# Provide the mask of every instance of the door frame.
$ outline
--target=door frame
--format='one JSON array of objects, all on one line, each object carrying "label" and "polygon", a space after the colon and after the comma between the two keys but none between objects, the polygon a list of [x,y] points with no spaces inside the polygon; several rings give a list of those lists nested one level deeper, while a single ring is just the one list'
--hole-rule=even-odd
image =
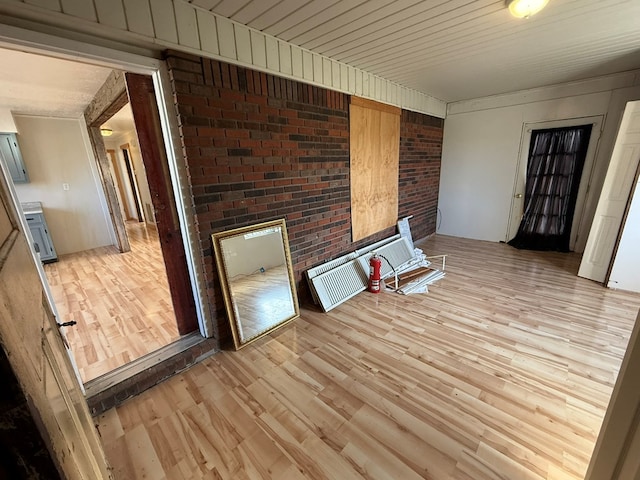
[{"label": "door frame", "polygon": [[119,164],[116,150],[107,148],[107,153],[110,158],[113,167],[114,175],[114,179],[117,187],[117,191],[119,194],[119,203],[121,207],[124,217],[128,220],[134,220],[133,215],[131,214],[129,205],[126,197]]},{"label": "door frame", "polygon": [[580,117],[552,121],[530,122],[523,123],[518,159],[514,181],[505,240],[507,242],[513,238],[517,232],[520,222],[524,205],[524,194],[526,182],[526,172],[531,144],[533,130],[555,129],[569,127],[574,127],[591,124],[592,128],[579,187],[571,230],[570,243],[570,249],[580,252],[584,250],[590,225],[584,225],[585,220],[586,201],[594,173],[595,160],[604,121],[604,115]]},{"label": "door frame", "polygon": [[135,219],[139,222],[144,222],[145,220],[137,178],[134,165],[131,156],[130,144],[126,143],[119,146],[119,148],[122,154],[125,167],[133,196],[133,200],[135,205],[137,218]]},{"label": "door frame", "polygon": [[[168,167],[186,258],[191,291],[193,295],[200,334],[206,338],[212,337],[217,333],[209,309],[205,307],[206,290],[203,259],[195,224],[195,213],[191,206],[190,189],[177,124],[177,113],[172,102],[171,84],[167,68],[164,62],[155,58],[153,52],[137,48],[133,51],[144,52],[147,56],[90,44],[75,40],[3,24],[3,30],[0,36],[0,48],[15,49],[37,54],[145,75],[151,76],[155,91],[155,98],[160,118],[160,126]],[[48,300],[53,303],[52,296]]]}]

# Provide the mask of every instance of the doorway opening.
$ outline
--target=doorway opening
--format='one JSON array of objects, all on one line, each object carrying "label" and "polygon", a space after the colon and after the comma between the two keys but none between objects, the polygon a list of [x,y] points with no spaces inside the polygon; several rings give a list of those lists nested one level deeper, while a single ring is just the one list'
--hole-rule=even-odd
[{"label": "doorway opening", "polygon": [[521,138],[519,159],[514,181],[513,194],[511,199],[510,214],[505,241],[508,242],[515,238],[521,225],[525,211],[525,196],[528,172],[533,165],[530,161],[530,155],[533,151],[536,136],[535,132],[559,132],[566,131],[580,127],[589,128],[590,132],[587,139],[582,172],[572,185],[578,190],[573,192],[574,199],[571,219],[567,224],[569,245],[567,250],[580,253],[584,251],[589,230],[591,225],[592,215],[587,200],[587,195],[593,175],[596,154],[601,133],[603,120],[603,116],[594,116],[554,121],[530,123],[523,124],[523,129]]},{"label": "doorway opening", "polygon": [[[99,128],[121,108],[108,103],[90,119],[82,113],[92,97],[84,97],[81,112],[52,114],[50,102],[40,101],[27,75],[20,81],[32,89],[32,110],[9,106],[16,117],[20,117],[18,137],[28,171],[32,172],[32,182],[15,187],[19,202],[40,201],[58,252],[58,262],[47,265],[45,269],[60,323],[74,321],[79,324],[66,329],[84,383],[153,353],[192,332],[198,332],[198,318],[180,223],[182,218],[173,195],[173,187],[152,78],[138,74],[123,74],[129,88],[123,88],[125,104],[130,104],[133,121],[127,136],[111,137],[117,142],[107,148]],[[98,86],[104,83],[106,69],[71,60],[56,59],[32,53],[10,51],[31,68],[37,68],[40,61],[57,63],[39,68],[60,74],[64,64],[81,65],[83,75],[90,76],[94,67],[100,74]],[[135,200],[126,214],[124,204],[128,197],[126,177]],[[59,184],[64,186],[64,197],[57,192]],[[71,88],[64,100],[75,93]]]},{"label": "doorway opening", "polygon": [[580,126],[540,130],[533,130],[528,156],[524,203],[524,210],[517,234],[508,243],[516,248],[534,250],[551,250],[565,252],[570,251],[570,234],[591,131],[593,126],[589,124]]}]

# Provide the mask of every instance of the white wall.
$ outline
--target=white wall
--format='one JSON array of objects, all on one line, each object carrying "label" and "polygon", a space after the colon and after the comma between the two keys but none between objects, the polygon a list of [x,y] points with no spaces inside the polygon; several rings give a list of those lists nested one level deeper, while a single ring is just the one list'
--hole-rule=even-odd
[{"label": "white wall", "polygon": [[238,275],[250,275],[257,272],[261,268],[269,269],[278,266],[283,265],[285,258],[284,250],[282,244],[282,237],[280,231],[275,231],[264,235],[245,239],[243,235],[223,239],[223,244],[227,274],[230,279]]},{"label": "white wall", "polygon": [[592,116],[605,115],[602,135],[597,151],[593,178],[586,202],[587,226],[591,223],[623,110],[627,100],[640,98],[640,86],[635,85],[636,80],[633,75],[621,75],[523,92],[450,104],[449,113],[445,121],[439,200],[440,215],[438,233],[448,235],[492,241],[505,241],[519,153],[524,124]]},{"label": "white wall", "polygon": [[[100,189],[93,154],[88,151],[85,141],[86,129],[80,119],[68,119],[21,116],[16,115],[15,120],[18,131],[18,140],[31,183],[15,185],[20,202],[40,201],[42,204],[46,220],[58,255],[81,251],[112,244],[111,230],[105,210],[104,197]],[[63,190],[63,183],[69,184],[69,191]]]}]

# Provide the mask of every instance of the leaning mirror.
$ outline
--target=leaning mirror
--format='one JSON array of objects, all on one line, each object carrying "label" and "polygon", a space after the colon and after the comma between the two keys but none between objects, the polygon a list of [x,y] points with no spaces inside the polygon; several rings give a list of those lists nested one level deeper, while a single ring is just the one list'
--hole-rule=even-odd
[{"label": "leaning mirror", "polygon": [[294,319],[299,316],[299,310],[284,218],[256,225],[213,234],[212,238],[218,270],[227,312],[231,325],[235,348],[240,348]]}]

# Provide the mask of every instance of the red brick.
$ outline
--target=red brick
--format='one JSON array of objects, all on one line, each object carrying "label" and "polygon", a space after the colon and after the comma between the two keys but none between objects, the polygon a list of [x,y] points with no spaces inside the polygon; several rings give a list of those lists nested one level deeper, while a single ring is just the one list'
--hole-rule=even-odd
[{"label": "red brick", "polygon": [[[305,269],[390,235],[393,227],[356,243],[351,242],[350,206],[348,194],[339,190],[349,186],[349,131],[347,95],[212,60],[203,61],[197,57],[189,57],[189,61],[210,70],[201,74],[195,72],[169,71],[180,116],[180,129],[193,194],[202,197],[215,185],[223,184],[230,189],[221,192],[222,201],[202,206],[196,215],[197,236],[203,249],[205,282],[212,287],[206,289],[207,303],[212,306],[219,305],[217,273],[211,254],[210,233],[238,225],[246,225],[250,218],[259,220],[285,216],[289,231],[295,275],[299,282]],[[404,110],[401,117],[399,191],[399,216],[414,215],[411,225],[415,239],[435,232],[443,120]],[[230,333],[225,319],[213,312],[222,336]],[[301,191],[315,199],[310,203],[302,203]],[[308,141],[299,142],[289,137],[297,135],[308,136]],[[308,163],[302,157],[319,157]],[[307,143],[313,148],[301,148],[300,143]],[[201,126],[205,122],[222,128]]]}]

